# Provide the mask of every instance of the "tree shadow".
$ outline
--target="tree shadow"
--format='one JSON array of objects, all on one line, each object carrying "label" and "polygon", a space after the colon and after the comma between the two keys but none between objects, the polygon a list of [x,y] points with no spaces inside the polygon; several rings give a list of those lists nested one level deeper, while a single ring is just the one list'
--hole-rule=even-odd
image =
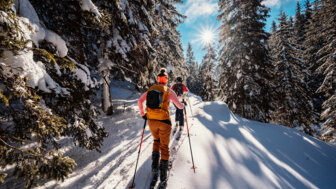
[{"label": "tree shadow", "polygon": [[[215,136],[222,136],[224,140],[220,147],[217,142],[212,144],[212,150],[216,158],[216,164],[220,166],[212,169],[212,184],[211,188],[216,188],[218,183],[225,180],[230,187],[235,188],[258,188],[257,185],[261,183],[260,188],[332,188],[336,183],[336,173],[330,175],[327,167],[319,162],[327,161],[332,163],[331,167],[335,167],[336,149],[295,130],[289,128],[247,120],[233,114],[229,110],[225,104],[217,103],[209,103],[204,105],[203,110],[205,114],[200,114],[196,115],[200,122]],[[219,149],[227,153],[232,160],[233,165],[227,164],[222,159],[223,154],[219,153]],[[334,156],[330,157],[326,156],[321,150],[333,151]],[[249,155],[237,153],[236,147],[238,147]],[[304,137],[311,141],[303,140]],[[319,174],[313,174],[320,170]],[[224,173],[224,176],[217,176]],[[252,182],[249,178],[254,178]],[[235,169],[229,169],[230,166]],[[319,157],[318,160],[313,158]]]}]

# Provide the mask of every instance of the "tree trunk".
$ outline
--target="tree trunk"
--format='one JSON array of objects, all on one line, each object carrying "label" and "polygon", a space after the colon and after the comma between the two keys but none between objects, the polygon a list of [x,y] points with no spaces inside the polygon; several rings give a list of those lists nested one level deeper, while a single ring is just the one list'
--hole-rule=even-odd
[{"label": "tree trunk", "polygon": [[102,106],[103,110],[106,114],[107,115],[112,115],[113,113],[113,106],[111,98],[110,86],[110,82],[109,79],[105,78],[104,78],[102,94]]}]

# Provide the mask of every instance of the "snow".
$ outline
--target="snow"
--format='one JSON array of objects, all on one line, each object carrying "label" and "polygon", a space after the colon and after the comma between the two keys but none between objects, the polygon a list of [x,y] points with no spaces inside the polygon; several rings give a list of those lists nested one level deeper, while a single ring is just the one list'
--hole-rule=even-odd
[{"label": "snow", "polygon": [[[0,58],[0,62],[3,67],[5,74],[9,76],[10,75],[14,74],[27,79],[26,83],[29,87],[33,88],[38,87],[39,90],[49,93],[53,91],[58,94],[67,95],[70,93],[66,89],[59,86],[50,76],[46,71],[45,65],[41,62],[35,62],[33,58],[33,51],[29,49],[18,52],[15,56],[12,52],[8,51],[3,52],[3,57]],[[15,8],[17,9],[17,13],[24,17],[17,17],[19,26],[21,31],[17,37],[25,41],[32,41],[38,46],[38,41],[45,40],[49,41],[54,44],[57,48],[60,56],[66,56],[68,50],[64,41],[58,35],[51,31],[44,28],[40,25],[38,17],[34,9],[28,0],[22,0],[20,1],[16,1]],[[27,47],[33,47],[32,42],[27,43]],[[58,69],[57,74],[61,75],[60,74],[60,69],[56,67]]]},{"label": "snow", "polygon": [[88,137],[88,138],[92,137],[92,133],[90,129],[88,127],[86,130],[86,134]]},{"label": "snow", "polygon": [[29,1],[30,0],[15,0],[15,7],[17,11],[20,15],[21,16],[29,19],[31,23],[35,24],[39,24],[40,22],[40,21],[36,12],[34,8]]},{"label": "snow", "polygon": [[[66,56],[68,52],[68,47],[67,49],[66,43],[59,35],[43,27],[40,23],[40,21],[37,14],[35,10],[29,1],[30,0],[15,0],[15,7],[18,14],[24,18],[19,19],[21,20],[20,25],[23,30],[24,33],[30,35],[30,38],[26,36],[25,39],[27,40],[31,39],[38,46],[39,46],[38,42],[43,40],[47,40],[48,41],[57,47],[58,52],[59,56],[64,57]],[[28,28],[28,24],[29,25],[33,28],[31,32]],[[25,18],[27,19],[22,19]]]},{"label": "snow", "polygon": [[126,53],[130,51],[131,48],[128,45],[125,41],[120,35],[119,31],[115,28],[113,30],[113,34],[114,38],[113,39],[113,43],[112,43],[115,48],[115,52],[121,54],[124,60],[129,61],[129,59],[127,57]]},{"label": "snow", "polygon": [[[291,128],[244,119],[232,113],[224,103],[218,102],[202,102],[199,97],[191,94],[189,98],[194,118],[190,115],[190,107],[187,107],[188,123],[194,162],[197,168],[195,173],[191,170],[192,165],[189,142],[185,128],[178,144],[172,137],[171,144],[177,144],[179,147],[174,157],[173,167],[170,172],[167,189],[204,189],[245,188],[267,189],[278,188],[334,188],[336,181],[336,148]],[[126,83],[120,83],[113,82],[111,90],[115,109],[115,113],[112,117],[101,115],[97,122],[111,134],[105,141],[100,153],[75,147],[70,139],[65,138],[61,141],[65,155],[74,158],[78,165],[64,182],[50,181],[42,184],[39,189],[54,188],[89,189],[128,188],[133,178],[144,121],[139,114],[137,103],[140,93],[136,92],[133,87]],[[148,126],[146,126],[135,180],[136,188],[147,188],[151,163],[152,139]],[[10,188],[19,188],[19,183],[5,182],[2,186]],[[173,121],[175,108],[171,104],[170,109]]]},{"label": "snow", "polygon": [[73,59],[69,57],[67,58],[73,62],[74,62],[77,67],[73,71],[74,74],[76,79],[80,80],[85,86],[85,90],[88,91],[90,87],[91,88],[94,88],[97,84],[97,82],[96,81],[91,79],[91,75],[89,69],[84,65],[78,63]]},{"label": "snow", "polygon": [[25,52],[23,51],[14,56],[14,54],[10,51],[4,51],[3,54],[3,58],[0,58],[1,65],[3,65],[4,73],[9,76],[12,74],[19,75],[23,78],[27,78],[26,82],[28,86],[33,88],[37,87],[41,90],[45,92],[50,93],[52,89],[58,94],[68,94],[67,90],[59,86],[50,76],[46,71],[45,66],[40,62],[35,62],[33,59],[33,52],[31,51]]},{"label": "snow", "polygon": [[82,10],[91,12],[95,14],[97,19],[102,16],[99,11],[98,9],[91,0],[81,0],[81,6]]},{"label": "snow", "polygon": [[174,72],[174,68],[175,70],[174,66],[169,63],[168,64],[166,68],[167,72],[167,73]]},{"label": "snow", "polygon": [[59,35],[49,30],[46,30],[46,33],[45,40],[49,41],[51,43],[57,47],[58,52],[59,56],[64,57],[66,56],[68,52],[68,47],[67,49],[66,43]]},{"label": "snow", "polygon": [[242,76],[242,75],[241,71],[238,71],[236,77],[238,81]]}]

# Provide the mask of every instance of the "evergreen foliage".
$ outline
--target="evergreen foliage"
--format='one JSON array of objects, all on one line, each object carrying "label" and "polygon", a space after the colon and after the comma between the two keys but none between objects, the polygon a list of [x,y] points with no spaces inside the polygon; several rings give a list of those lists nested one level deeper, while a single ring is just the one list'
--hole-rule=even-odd
[{"label": "evergreen foliage", "polygon": [[[95,111],[90,102],[90,97],[93,93],[87,87],[74,73],[80,69],[86,70],[72,61],[71,61],[45,49],[52,48],[52,45],[45,41],[40,43],[39,48],[32,46],[32,42],[27,40],[23,31],[21,21],[11,9],[0,10],[0,27],[2,43],[0,45],[1,61],[0,74],[0,116],[1,120],[0,125],[0,166],[3,168],[9,165],[14,165],[13,175],[18,178],[26,180],[25,186],[29,188],[37,185],[37,180],[42,179],[49,179],[64,180],[76,165],[75,161],[69,157],[63,155],[58,149],[60,146],[58,142],[61,136],[71,136],[76,144],[91,150],[94,149],[99,150],[103,140],[107,135],[103,128],[97,126],[94,120]],[[36,62],[40,61],[52,80],[56,82],[57,86],[47,86],[51,89],[40,90],[33,88],[28,84],[31,78],[24,78],[18,72],[25,71],[19,67],[15,67],[10,64],[4,63],[9,56],[23,55],[30,52],[33,53],[33,58]],[[5,175],[5,173],[0,173],[2,181]],[[62,88],[62,93],[58,92],[58,88]],[[87,136],[89,131],[92,136]],[[91,73],[86,73],[89,77]],[[28,23],[28,28],[31,28]]]},{"label": "evergreen foliage", "polygon": [[[183,3],[181,0],[173,0],[169,1],[163,0],[156,0],[155,3],[154,19],[156,26],[156,32],[154,33],[152,43],[154,44],[153,46],[156,51],[156,60],[158,64],[153,71],[154,73],[158,73],[160,67],[167,67],[170,81],[174,81],[176,77],[181,76],[179,77],[186,78],[188,73],[186,62],[184,58],[182,46],[181,41],[181,36],[177,28],[183,21],[183,19],[186,17],[178,12],[175,6],[178,4]],[[154,78],[157,75],[153,75]]]},{"label": "evergreen foliage", "polygon": [[322,105],[323,111],[321,114],[321,118],[324,122],[322,128],[323,132],[322,135],[322,139],[329,142],[336,142],[336,26],[336,1],[324,0],[320,10],[321,12],[320,17],[323,21],[319,35],[323,40],[325,42],[322,47],[317,53],[318,59],[316,64],[320,65],[317,69],[317,73],[323,75],[324,80],[321,85],[317,90],[317,93],[323,94],[326,98]]},{"label": "evergreen foliage", "polygon": [[[14,1],[0,0],[0,57],[1,63],[7,60],[7,56],[15,56],[29,52],[33,55],[33,63],[41,66],[54,86],[47,84],[36,87],[29,85],[31,78],[20,77],[20,68],[10,72],[14,68],[2,63],[0,67],[0,132],[0,182],[6,177],[8,171],[2,172],[3,168],[9,165],[14,165],[14,176],[26,180],[26,187],[36,186],[38,179],[50,179],[63,180],[70,173],[77,163],[70,157],[64,157],[58,150],[60,137],[68,136],[73,139],[75,144],[86,149],[99,151],[104,138],[108,135],[103,128],[97,125],[95,121],[97,114],[96,109],[92,103],[95,98],[99,79],[103,89],[102,96],[104,113],[113,114],[113,107],[111,100],[110,87],[111,79],[124,80],[134,84],[140,90],[154,83],[156,73],[160,67],[167,67],[172,75],[172,82],[175,76],[187,77],[187,69],[180,40],[180,35],[177,29],[185,17],[178,12],[175,7],[181,0],[166,1],[162,0],[92,1],[95,11],[84,9],[81,1],[71,0],[57,2],[50,0],[41,1],[35,0],[19,0],[14,7]],[[46,40],[34,42],[23,37],[30,34],[24,33],[19,22],[23,22],[21,8],[27,2],[31,4],[39,20],[37,24],[56,35],[64,41],[68,51],[65,57],[60,57],[57,45]],[[27,22],[27,28],[31,28],[33,34],[34,26]]]},{"label": "evergreen foliage", "polygon": [[308,73],[306,70],[304,62],[297,56],[303,52],[297,45],[293,44],[296,32],[295,31],[292,21],[287,19],[286,13],[282,12],[280,14],[278,30],[272,34],[272,47],[271,54],[273,55],[272,59],[275,70],[275,86],[272,103],[274,110],[271,115],[272,121],[278,124],[294,127],[298,126],[306,133],[311,135],[316,132],[310,127],[312,123],[316,123],[317,118],[313,111],[311,95],[309,88],[304,79]]},{"label": "evergreen foliage", "polygon": [[[335,142],[335,123],[336,118],[335,113],[335,56],[335,1],[323,0],[315,0],[312,4],[306,0],[304,8],[306,9],[302,12],[298,2],[294,23],[294,29],[291,28],[291,21],[285,21],[285,16],[283,12],[279,19],[281,27],[279,26],[277,30],[272,29],[272,34],[269,41],[273,62],[279,75],[275,77],[278,84],[282,83],[292,87],[282,95],[287,95],[286,100],[292,103],[284,103],[284,100],[279,99],[274,104],[281,104],[282,109],[288,106],[286,111],[285,109],[273,114],[273,122],[291,126],[293,127],[300,125],[302,130],[307,133],[313,135],[317,135],[321,134],[321,139],[330,142]],[[319,121],[323,122],[322,129],[322,133],[318,133],[310,127]],[[281,73],[287,73],[288,77],[285,79]],[[297,112],[304,113],[298,116]],[[320,120],[316,117],[320,114]],[[282,87],[277,86],[277,90]],[[294,94],[298,92],[300,96]],[[279,72],[280,67],[283,71]]]},{"label": "evergreen foliage", "polygon": [[301,12],[301,7],[299,2],[298,0],[297,5],[295,16],[294,28],[295,34],[295,41],[293,41],[297,44],[302,44],[304,40],[305,28],[305,18],[303,14]]},{"label": "evergreen foliage", "polygon": [[216,78],[215,69],[217,58],[215,50],[213,44],[208,44],[202,49],[207,51],[207,52],[204,56],[201,64],[199,70],[199,75],[201,83],[201,90],[200,94],[203,100],[206,101],[214,101],[216,97],[215,89],[216,87]]},{"label": "evergreen foliage", "polygon": [[[304,60],[308,67],[311,74],[307,82],[313,94],[314,104],[313,102],[315,112],[320,113],[322,108],[322,104],[325,99],[322,94],[316,93],[317,90],[321,85],[323,81],[323,76],[316,71],[319,66],[321,66],[317,63],[318,57],[317,52],[321,49],[324,43],[324,40],[319,34],[321,30],[321,25],[323,21],[321,15],[321,2],[322,1],[318,0],[314,2],[314,9],[311,13],[310,19],[307,21],[305,33],[305,40],[303,44],[304,46]],[[306,11],[306,13],[310,11]]]},{"label": "evergreen foliage", "polygon": [[219,44],[221,47],[219,54],[219,63],[222,68],[219,85],[221,91],[220,95],[228,105],[233,112],[246,118],[262,121],[267,121],[269,117],[268,113],[270,109],[270,95],[271,77],[272,69],[269,59],[266,43],[268,35],[264,30],[265,23],[269,9],[262,5],[260,0],[254,0],[250,1],[242,0],[219,0],[219,8],[220,14],[218,18],[222,23],[220,30],[220,39]]},{"label": "evergreen foliage", "polygon": [[189,71],[187,79],[187,86],[190,91],[195,94],[200,95],[201,85],[201,83],[199,79],[199,71],[198,64],[195,59],[191,44],[189,42],[188,45],[186,56],[186,63]]}]

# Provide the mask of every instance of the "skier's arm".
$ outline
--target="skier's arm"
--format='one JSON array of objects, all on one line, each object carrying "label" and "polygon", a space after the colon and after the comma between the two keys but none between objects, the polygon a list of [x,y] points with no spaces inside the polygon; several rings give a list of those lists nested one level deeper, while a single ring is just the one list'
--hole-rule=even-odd
[{"label": "skier's arm", "polygon": [[145,94],[142,94],[138,101],[138,105],[140,112],[141,116],[144,116],[145,114],[143,107],[143,103],[146,99],[147,95],[147,92],[143,93]]},{"label": "skier's arm", "polygon": [[186,93],[189,91],[185,85],[183,85],[183,92]]},{"label": "skier's arm", "polygon": [[173,102],[179,109],[183,109],[184,108],[184,104],[179,102],[178,98],[177,98],[176,94],[173,90],[169,90],[169,94],[170,92],[168,99],[169,97],[169,100],[173,101]]},{"label": "skier's arm", "polygon": [[175,90],[174,89],[175,84],[173,84],[171,88],[171,90]]}]

